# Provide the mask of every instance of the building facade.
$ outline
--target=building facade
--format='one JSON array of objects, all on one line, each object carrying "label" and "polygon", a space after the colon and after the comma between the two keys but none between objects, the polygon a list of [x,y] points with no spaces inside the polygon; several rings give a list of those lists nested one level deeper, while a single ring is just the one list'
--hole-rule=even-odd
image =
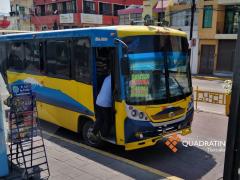
[{"label": "building facade", "polygon": [[33,5],[33,0],[11,0],[10,3],[10,17],[8,17],[8,19],[10,22],[8,29],[13,30],[28,30],[26,31],[34,30],[34,27],[31,22],[31,17]]},{"label": "building facade", "polygon": [[[143,24],[143,21],[149,18],[155,21],[155,25],[160,25],[159,22],[164,21],[168,22],[171,27],[176,29],[180,29],[188,34],[188,39],[190,35],[191,11],[191,4],[192,0],[144,0],[142,6],[131,6],[123,10],[118,10],[119,18],[119,24],[132,24],[135,20],[136,24]],[[193,40],[190,42],[191,44],[192,51],[190,63],[191,63],[191,70],[193,74],[198,74],[198,45],[199,41],[198,32],[198,11],[195,12],[193,35]]]},{"label": "building facade", "polygon": [[119,20],[119,24],[122,25],[129,25],[134,23],[135,24],[142,24],[142,20],[143,6],[141,5],[131,5],[125,9],[121,10],[118,11]]},{"label": "building facade", "polygon": [[[192,0],[173,0],[171,4],[168,9],[168,12],[166,12],[166,20],[170,22],[170,26],[173,28],[181,30],[187,33],[189,39],[190,35],[191,13],[191,8]],[[191,56],[190,63],[191,71],[194,75],[198,73],[198,53],[199,45],[198,47],[199,42],[198,29],[198,17],[199,13],[198,8],[198,1],[196,0],[197,7],[194,15],[193,32],[192,40],[193,41],[189,42],[191,47]]]},{"label": "building facade", "polygon": [[133,4],[138,5],[142,4],[142,0],[34,0],[34,14],[32,17],[32,22],[37,30],[65,29],[69,28],[82,27],[111,25],[115,25],[119,23],[118,14],[117,15],[118,10],[123,9]]},{"label": "building facade", "polygon": [[158,25],[158,22],[165,20],[165,13],[167,12],[167,8],[169,7],[171,0],[143,0],[142,3],[142,5],[136,5],[130,6],[125,9],[121,10],[118,11],[119,19],[119,24],[142,24],[147,20],[153,20],[156,25]]},{"label": "building facade", "polygon": [[237,37],[238,25],[240,18],[240,0],[217,0],[207,1],[201,0],[199,4],[199,16],[198,20],[199,34],[199,67],[198,72],[201,74],[211,74],[225,76],[232,76],[235,48]]}]

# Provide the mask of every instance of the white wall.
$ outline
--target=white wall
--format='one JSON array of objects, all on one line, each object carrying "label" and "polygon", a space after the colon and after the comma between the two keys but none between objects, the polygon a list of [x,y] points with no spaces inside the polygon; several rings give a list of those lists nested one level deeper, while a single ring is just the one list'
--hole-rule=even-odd
[{"label": "white wall", "polygon": [[[191,57],[190,62],[191,70],[192,74],[197,74],[198,72],[198,54],[199,42],[198,31],[198,27],[196,26],[194,26],[193,31],[193,37],[191,38],[196,39],[196,46],[192,47]],[[171,28],[180,29],[185,32],[187,33],[188,37],[189,40],[190,32],[190,27],[188,26],[174,26]]]}]

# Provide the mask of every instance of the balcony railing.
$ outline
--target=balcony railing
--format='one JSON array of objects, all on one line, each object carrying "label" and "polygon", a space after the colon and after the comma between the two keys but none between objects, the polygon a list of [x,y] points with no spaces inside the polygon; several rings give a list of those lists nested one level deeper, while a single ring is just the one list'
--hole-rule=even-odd
[{"label": "balcony railing", "polygon": [[35,13],[36,16],[43,16],[56,15],[63,14],[76,13],[76,10],[72,10],[62,11],[64,10],[60,11],[59,10],[55,11],[49,11],[43,12]]}]

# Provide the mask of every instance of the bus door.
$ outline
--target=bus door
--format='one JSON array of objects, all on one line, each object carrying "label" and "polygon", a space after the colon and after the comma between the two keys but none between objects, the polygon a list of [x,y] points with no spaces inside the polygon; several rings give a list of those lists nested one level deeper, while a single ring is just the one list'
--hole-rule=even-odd
[{"label": "bus door", "polygon": [[105,124],[105,128],[104,129],[108,126],[110,126],[109,130],[110,130],[106,138],[111,141],[115,142],[115,102],[115,98],[114,94],[116,86],[114,85],[116,84],[115,81],[116,71],[115,67],[116,57],[117,59],[116,52],[117,52],[115,47],[97,47],[96,49],[95,47],[96,70],[94,96],[95,103],[96,101],[97,95],[98,95],[100,91],[104,80],[107,76],[111,74],[112,84],[112,100],[113,104],[112,105],[111,122],[108,122],[111,124]]}]

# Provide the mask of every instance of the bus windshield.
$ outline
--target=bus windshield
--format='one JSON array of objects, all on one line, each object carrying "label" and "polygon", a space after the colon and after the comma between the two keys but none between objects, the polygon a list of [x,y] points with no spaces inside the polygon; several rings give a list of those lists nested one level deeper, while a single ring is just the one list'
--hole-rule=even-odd
[{"label": "bus windshield", "polygon": [[192,93],[189,67],[188,46],[187,39],[183,37],[175,36],[157,35],[147,36],[135,36],[124,38],[124,42],[128,45],[128,51],[130,74],[125,76],[125,88],[126,102],[130,104],[157,104],[172,101],[176,101],[176,99],[180,99],[184,98]]}]

